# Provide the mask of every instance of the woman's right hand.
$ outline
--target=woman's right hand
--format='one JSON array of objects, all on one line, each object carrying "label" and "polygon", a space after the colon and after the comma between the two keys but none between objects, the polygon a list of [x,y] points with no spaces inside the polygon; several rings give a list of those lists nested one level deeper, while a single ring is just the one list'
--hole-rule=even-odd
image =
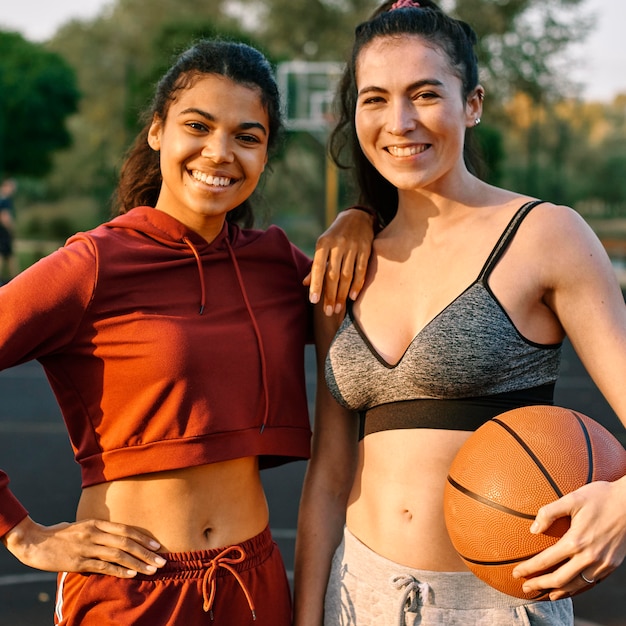
[{"label": "woman's right hand", "polygon": [[375,232],[374,217],[363,210],[348,208],[340,213],[332,224],[317,240],[316,249],[310,274],[305,278],[304,283],[310,287],[310,301],[315,304],[323,298],[325,315],[329,316],[340,313],[344,309],[347,298],[355,300],[363,287]]},{"label": "woman's right hand", "polygon": [[159,549],[160,544],[134,527],[102,520],[84,520],[73,523],[62,523],[47,527],[35,523],[30,517],[26,517],[2,538],[7,549],[19,560],[26,565],[44,571],[60,571],[104,574],[122,578],[132,578],[138,573],[152,575],[167,562],[153,550]]}]

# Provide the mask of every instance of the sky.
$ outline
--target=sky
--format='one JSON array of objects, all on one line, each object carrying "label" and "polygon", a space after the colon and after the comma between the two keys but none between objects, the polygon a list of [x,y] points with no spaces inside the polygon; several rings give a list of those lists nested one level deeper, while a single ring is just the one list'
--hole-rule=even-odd
[{"label": "sky", "polygon": [[[581,95],[588,100],[610,101],[618,93],[626,93],[626,47],[623,41],[623,25],[626,21],[626,0],[584,0],[581,7],[597,15],[597,25],[594,31],[585,42],[574,48],[576,62],[572,63],[572,78],[585,84]],[[97,16],[115,1],[113,0],[1,0],[0,9],[0,28],[16,30],[29,40],[36,41],[44,41],[52,36],[58,27],[73,19],[89,20]],[[148,6],[150,0],[145,0]]]}]

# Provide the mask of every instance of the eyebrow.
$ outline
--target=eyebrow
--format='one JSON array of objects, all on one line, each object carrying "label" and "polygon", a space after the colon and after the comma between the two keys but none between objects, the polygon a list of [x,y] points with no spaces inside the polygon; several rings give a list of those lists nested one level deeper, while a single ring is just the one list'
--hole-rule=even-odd
[{"label": "eyebrow", "polygon": [[[415,82],[411,84],[407,87],[406,91],[410,91],[426,86],[434,86],[439,87],[443,86],[443,82],[437,79],[424,79]],[[387,89],[373,85],[371,85],[359,90],[357,95],[360,96],[360,95],[372,92],[383,92],[387,93],[389,91]]]},{"label": "eyebrow", "polygon": [[[208,121],[213,122],[217,122],[217,118],[210,113],[194,107],[189,108],[185,109],[179,113],[179,116],[191,113],[194,113],[204,118]],[[261,130],[267,136],[267,130],[264,125],[258,122],[241,122],[238,127],[242,130],[247,130],[255,128]]]}]

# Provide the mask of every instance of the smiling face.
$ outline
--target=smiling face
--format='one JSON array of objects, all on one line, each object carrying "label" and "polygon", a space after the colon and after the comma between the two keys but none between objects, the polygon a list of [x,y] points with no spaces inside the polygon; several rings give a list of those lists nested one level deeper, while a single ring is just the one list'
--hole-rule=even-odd
[{"label": "smiling face", "polygon": [[238,206],[251,195],[258,183],[266,164],[269,133],[269,119],[258,89],[239,84],[218,74],[209,74],[192,81],[190,87],[181,90],[169,107],[165,120],[155,117],[149,131],[148,142],[152,149],[160,152],[162,184],[156,207],[174,217],[210,241],[216,237],[222,229],[227,213]]},{"label": "smiling face", "polygon": [[417,36],[406,35],[398,37],[376,38],[361,50],[356,67],[356,74],[358,95],[355,116],[356,130],[360,145],[366,157],[381,174],[401,191],[428,188],[450,179],[450,175],[467,173],[463,158],[463,152],[466,127],[473,126],[480,113],[482,88],[477,88],[466,101],[462,94],[462,82],[451,66],[445,53]]}]

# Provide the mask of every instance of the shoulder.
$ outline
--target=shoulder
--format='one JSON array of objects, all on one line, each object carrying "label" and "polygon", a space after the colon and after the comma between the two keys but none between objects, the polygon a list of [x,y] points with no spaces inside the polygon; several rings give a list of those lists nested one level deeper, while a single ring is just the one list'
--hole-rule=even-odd
[{"label": "shoulder", "polygon": [[527,216],[520,231],[520,238],[528,259],[533,259],[535,265],[541,268],[542,272],[548,283],[568,282],[594,278],[602,274],[611,274],[613,270],[609,257],[601,241],[592,228],[579,213],[570,207],[545,202],[534,207]]},{"label": "shoulder", "polygon": [[235,247],[241,247],[254,244],[259,245],[279,245],[283,247],[287,247],[291,246],[287,235],[283,229],[275,225],[270,225],[267,229],[249,228],[240,228],[236,225],[230,224],[230,237]]},{"label": "shoulder", "polygon": [[307,255],[290,241],[285,231],[281,228],[275,225],[271,225],[266,229],[240,229],[236,227],[236,231],[233,233],[231,225],[231,239],[234,249],[244,251],[247,249],[251,252],[257,253],[261,252],[270,256],[282,256],[292,260],[295,265],[299,268],[309,268],[311,260]]},{"label": "shoulder", "polygon": [[594,248],[601,244],[593,230],[581,215],[571,207],[545,202],[540,202],[529,212],[524,221],[524,227],[526,238],[533,242],[537,246],[544,246],[550,244],[558,245],[560,252],[567,250],[584,250],[588,247]]}]

